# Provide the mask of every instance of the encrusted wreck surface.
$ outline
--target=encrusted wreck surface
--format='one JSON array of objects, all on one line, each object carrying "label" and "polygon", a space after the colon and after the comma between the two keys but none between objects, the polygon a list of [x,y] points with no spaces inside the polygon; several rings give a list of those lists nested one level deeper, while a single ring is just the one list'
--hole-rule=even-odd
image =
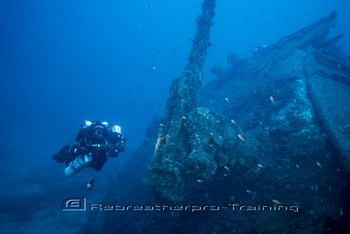
[{"label": "encrusted wreck surface", "polygon": [[[204,0],[202,6],[202,12],[200,16],[197,20],[197,30],[192,49],[189,58],[188,63],[181,76],[173,80],[171,86],[165,114],[161,121],[154,159],[150,167],[151,175],[151,182],[153,187],[158,194],[165,199],[175,201],[180,201],[183,199],[187,189],[186,184],[187,179],[183,178],[179,169],[183,164],[183,160],[187,158],[190,145],[188,145],[188,134],[185,127],[188,114],[196,107],[199,91],[202,84],[204,65],[208,47],[210,46],[210,31],[214,14],[216,0]],[[178,166],[170,166],[175,164]]]},{"label": "encrusted wreck surface", "polygon": [[[171,86],[166,112],[161,122],[158,140],[154,157],[150,167],[150,182],[153,190],[164,204],[177,205],[189,205],[221,207],[221,211],[215,212],[206,210],[198,213],[175,211],[166,213],[157,219],[163,221],[162,231],[172,230],[202,233],[321,233],[326,220],[330,218],[338,219],[342,216],[343,203],[344,175],[350,172],[349,146],[350,132],[350,108],[350,59],[334,46],[341,36],[327,39],[330,28],[335,23],[336,12],[268,47],[256,51],[248,61],[237,61],[236,56],[231,56],[232,67],[225,71],[215,68],[219,77],[204,88],[200,100],[201,107],[197,107],[197,94],[201,84],[206,49],[209,44],[209,34],[214,8],[204,6],[213,6],[216,1],[204,1],[202,17],[206,18],[194,42],[188,66],[180,78],[176,79]],[[176,226],[176,219],[180,226],[185,214],[187,222],[193,223],[192,227]],[[207,217],[207,222],[202,222],[203,217]]]}]

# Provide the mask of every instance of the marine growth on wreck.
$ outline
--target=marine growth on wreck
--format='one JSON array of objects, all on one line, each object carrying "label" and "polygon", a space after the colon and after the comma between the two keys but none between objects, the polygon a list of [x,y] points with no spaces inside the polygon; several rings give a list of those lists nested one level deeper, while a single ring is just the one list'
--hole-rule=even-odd
[{"label": "marine growth on wreck", "polygon": [[[149,170],[151,188],[163,204],[174,206],[196,205],[200,207],[221,207],[220,212],[205,212],[208,221],[186,231],[221,233],[321,233],[327,219],[340,219],[342,215],[345,183],[344,176],[350,172],[350,112],[349,106],[350,89],[350,59],[335,45],[342,35],[332,38],[328,37],[329,31],[336,21],[337,16],[335,12],[291,35],[284,38],[272,45],[258,49],[248,60],[240,60],[234,55],[230,57],[233,65],[227,72],[216,68],[217,78],[201,89],[204,63],[210,40],[210,30],[213,25],[215,0],[203,0],[202,13],[197,22],[197,31],[187,65],[182,74],[172,82],[165,112],[161,122],[154,154]],[[167,220],[181,219],[182,212],[173,211],[165,214],[162,219]],[[201,219],[201,215],[188,215],[187,219],[194,221]]]}]

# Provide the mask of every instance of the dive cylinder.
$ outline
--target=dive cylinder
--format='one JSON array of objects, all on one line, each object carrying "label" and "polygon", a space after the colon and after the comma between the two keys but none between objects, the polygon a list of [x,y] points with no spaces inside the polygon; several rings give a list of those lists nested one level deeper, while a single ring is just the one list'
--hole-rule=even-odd
[{"label": "dive cylinder", "polygon": [[92,160],[92,154],[90,153],[87,154],[82,156],[77,157],[76,159],[71,162],[65,170],[65,174],[69,177],[71,177],[78,173],[81,170],[87,167],[89,167],[88,166]]}]

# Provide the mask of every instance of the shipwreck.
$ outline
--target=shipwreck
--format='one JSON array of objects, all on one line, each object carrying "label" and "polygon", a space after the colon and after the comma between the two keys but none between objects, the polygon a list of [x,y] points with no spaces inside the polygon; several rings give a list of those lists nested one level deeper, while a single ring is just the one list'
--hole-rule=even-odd
[{"label": "shipwreck", "polygon": [[[108,198],[129,199],[167,205],[165,212],[144,212],[129,231],[143,233],[322,233],[330,221],[344,218],[346,193],[350,168],[350,60],[336,45],[343,35],[328,36],[336,20],[337,16],[335,12],[271,45],[256,50],[249,59],[242,60],[233,54],[227,57],[231,68],[214,67],[212,71],[217,75],[217,79],[202,87],[204,62],[210,42],[210,31],[215,13],[215,0],[203,0],[202,12],[197,21],[197,31],[186,67],[181,75],[172,82],[164,115],[159,123],[150,124],[145,141],[128,164],[130,168],[144,161],[143,174],[149,173],[149,184],[139,183],[137,177],[129,190],[146,191],[150,186],[152,193],[147,191],[141,200],[132,192],[122,198],[113,188],[120,190],[123,185],[113,182]],[[117,225],[109,215],[104,220],[103,231],[109,231]],[[120,223],[133,222],[130,215],[118,217]],[[201,212],[180,209],[195,205]],[[220,208],[214,213],[210,208]],[[126,166],[124,174],[128,178]]]}]

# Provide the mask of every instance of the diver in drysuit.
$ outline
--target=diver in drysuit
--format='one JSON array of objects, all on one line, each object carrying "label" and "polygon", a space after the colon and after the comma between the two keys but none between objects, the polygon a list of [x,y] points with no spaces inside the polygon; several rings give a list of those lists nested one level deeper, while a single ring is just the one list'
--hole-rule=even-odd
[{"label": "diver in drysuit", "polygon": [[68,145],[63,146],[57,154],[53,155],[53,159],[57,162],[66,164],[65,174],[69,177],[73,176],[83,169],[89,167],[98,171],[102,169],[108,157],[118,157],[119,153],[124,151],[125,147],[126,139],[121,133],[121,127],[118,125],[111,125],[106,122],[92,121],[86,121],[81,125],[81,129],[78,134],[75,140],[75,144],[71,147]]}]

